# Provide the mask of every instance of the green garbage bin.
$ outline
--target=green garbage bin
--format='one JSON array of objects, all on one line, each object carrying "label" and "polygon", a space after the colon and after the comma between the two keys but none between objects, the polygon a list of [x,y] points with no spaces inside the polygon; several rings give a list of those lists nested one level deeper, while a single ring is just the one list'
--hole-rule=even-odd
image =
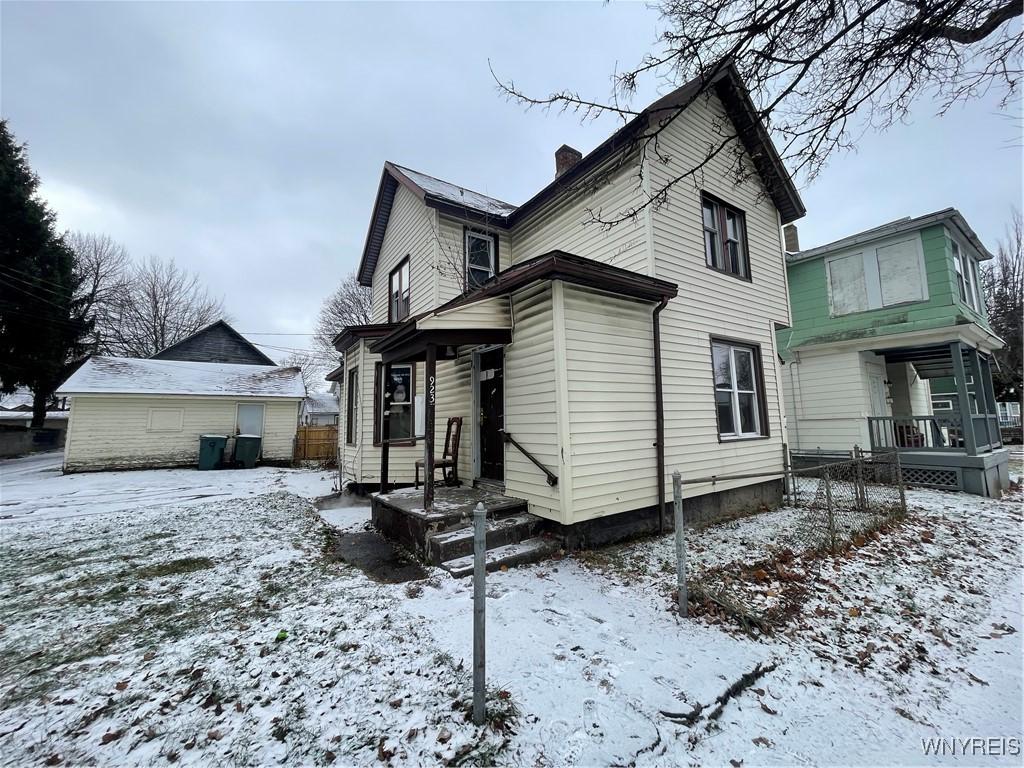
[{"label": "green garbage bin", "polygon": [[227,440],[227,435],[200,435],[200,444],[198,470],[212,470],[217,468],[222,464],[224,452]]},{"label": "green garbage bin", "polygon": [[245,468],[253,468],[256,464],[258,458],[260,454],[261,444],[261,436],[248,434],[238,434],[235,438],[233,457],[235,465]]}]

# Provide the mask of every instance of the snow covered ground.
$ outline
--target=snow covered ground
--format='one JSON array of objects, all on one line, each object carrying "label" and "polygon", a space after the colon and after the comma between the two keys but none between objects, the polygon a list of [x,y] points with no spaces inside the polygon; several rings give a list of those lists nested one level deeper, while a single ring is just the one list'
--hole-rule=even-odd
[{"label": "snow covered ground", "polygon": [[[331,475],[290,469],[202,473],[183,469],[58,477],[41,458],[0,463],[3,524],[0,531],[0,749],[6,764],[301,764],[734,765],[1021,764],[1021,755],[926,756],[922,738],[1021,738],[1021,497],[996,502],[963,495],[913,491],[908,523],[835,559],[791,565],[801,572],[802,608],[770,637],[752,638],[711,615],[681,621],[672,610],[672,539],[652,539],[488,575],[488,674],[496,713],[491,726],[479,730],[466,721],[471,655],[471,583],[432,569],[424,581],[383,585],[331,557],[332,531],[363,531],[369,509],[355,505],[318,516],[308,499],[330,491]],[[768,553],[794,513],[782,510],[691,535],[694,563],[711,565]],[[758,588],[782,590],[786,584],[768,579]]]},{"label": "snow covered ground", "polygon": [[303,496],[314,497],[329,494],[337,482],[336,472],[270,467],[260,467],[250,470],[218,470],[201,472],[189,468],[162,470],[61,474],[62,452],[50,452],[0,462],[0,525],[36,520],[76,517],[169,505],[183,505],[238,498],[248,498],[279,490],[287,490]]}]

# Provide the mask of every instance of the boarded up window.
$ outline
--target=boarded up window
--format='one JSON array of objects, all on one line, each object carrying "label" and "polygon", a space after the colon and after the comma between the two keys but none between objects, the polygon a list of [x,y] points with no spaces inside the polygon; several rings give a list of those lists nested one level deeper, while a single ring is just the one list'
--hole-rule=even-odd
[{"label": "boarded up window", "polygon": [[863,255],[858,253],[843,257],[831,259],[828,263],[832,315],[842,315],[869,309],[865,276]]},{"label": "boarded up window", "polygon": [[877,248],[876,253],[883,307],[906,302],[921,301],[924,297],[923,287],[924,278],[914,241],[909,240]]},{"label": "boarded up window", "polygon": [[147,430],[153,432],[175,432],[182,431],[183,427],[183,408],[150,408],[148,412],[148,419]]}]

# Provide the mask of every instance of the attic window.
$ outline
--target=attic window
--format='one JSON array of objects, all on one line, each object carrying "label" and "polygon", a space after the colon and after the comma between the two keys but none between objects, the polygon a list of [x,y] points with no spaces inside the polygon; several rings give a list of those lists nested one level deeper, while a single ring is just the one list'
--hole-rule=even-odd
[{"label": "attic window", "polygon": [[702,194],[702,211],[706,257],[707,265],[711,268],[746,279],[750,277],[745,227],[745,213],[713,198],[706,194]]},{"label": "attic window", "polygon": [[496,274],[497,258],[496,240],[493,235],[468,229],[465,230],[466,287],[468,291],[480,286]]},{"label": "attic window", "polygon": [[407,318],[410,311],[410,270],[409,257],[407,256],[389,275],[389,322],[398,322]]}]

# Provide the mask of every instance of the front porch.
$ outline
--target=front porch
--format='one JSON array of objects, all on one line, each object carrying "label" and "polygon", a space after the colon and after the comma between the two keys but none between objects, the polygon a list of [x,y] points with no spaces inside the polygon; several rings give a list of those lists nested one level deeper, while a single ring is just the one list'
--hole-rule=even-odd
[{"label": "front porch", "polygon": [[[1003,447],[993,386],[990,357],[969,344],[958,341],[946,344],[874,350],[874,354],[884,359],[887,371],[885,403],[875,406],[875,411],[886,410],[891,414],[867,417],[871,451],[899,451],[907,481],[912,484],[966,491],[988,496],[998,496],[1008,485],[1008,453]],[[910,378],[900,372],[909,370],[919,379],[928,382],[932,400],[923,405],[912,395]],[[919,407],[927,412],[914,412]]]}]

